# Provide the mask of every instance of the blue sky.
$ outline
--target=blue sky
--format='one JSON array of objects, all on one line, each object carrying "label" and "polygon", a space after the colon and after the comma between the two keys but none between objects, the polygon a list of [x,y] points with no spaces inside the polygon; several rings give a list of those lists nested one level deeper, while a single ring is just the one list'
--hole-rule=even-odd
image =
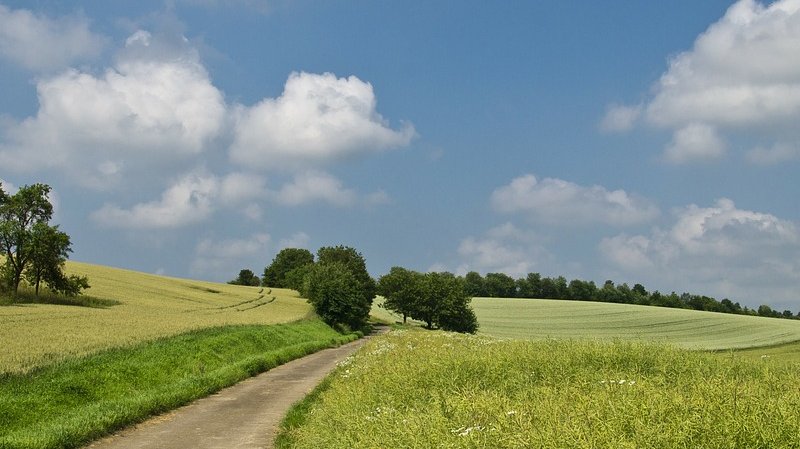
[{"label": "blue sky", "polygon": [[593,2],[223,1],[61,2],[0,2],[0,177],[6,190],[39,181],[53,185],[58,224],[73,237],[73,259],[177,276],[226,281],[247,266],[259,274],[283,246],[352,245],[364,254],[373,276],[385,273],[393,264],[421,270],[527,273],[644,284],[647,288],[727,297],[753,307],[766,302],[779,309],[800,310],[800,179],[796,176],[800,154],[800,0],[754,1]]}]

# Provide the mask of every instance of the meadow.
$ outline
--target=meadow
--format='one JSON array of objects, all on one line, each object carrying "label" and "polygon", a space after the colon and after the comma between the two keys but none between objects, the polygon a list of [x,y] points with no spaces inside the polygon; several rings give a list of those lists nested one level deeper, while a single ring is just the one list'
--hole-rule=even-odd
[{"label": "meadow", "polygon": [[204,329],[63,361],[23,374],[4,374],[0,379],[0,448],[66,448],[79,447],[100,436],[158,413],[167,411],[288,361],[325,348],[354,340],[356,335],[341,335],[319,320],[315,319],[286,324],[270,325],[228,326]]},{"label": "meadow", "polygon": [[317,318],[308,304],[293,291],[258,287],[249,287],[173,278],[76,262],[67,262],[67,273],[88,276],[91,286],[86,296],[70,299],[47,297],[39,300],[26,293],[22,301],[6,302],[0,309],[0,339],[4,347],[0,362],[0,448],[54,448],[77,447],[123,426],[138,422],[154,414],[169,410],[295,358],[358,338],[356,334],[341,335]]},{"label": "meadow", "polygon": [[[666,343],[687,349],[724,350],[778,346],[800,341],[800,320],[789,320],[649,306],[561,300],[481,298],[474,298],[471,304],[480,322],[479,334],[493,337],[535,340],[553,338],[572,338],[608,340],[612,339]],[[393,322],[400,318],[375,305],[372,313]]]},{"label": "meadow", "polygon": [[110,300],[119,304],[94,307],[28,303],[0,306],[0,336],[4,349],[0,354],[0,373],[23,373],[42,366],[111,348],[128,346],[159,338],[177,335],[189,331],[216,326],[285,323],[314,316],[311,307],[292,290],[240,286],[166,277],[108,267],[67,261],[67,273],[88,276],[91,286],[86,294],[106,301]]},{"label": "meadow", "polygon": [[560,339],[510,340],[418,330],[401,330],[376,338],[340,366],[310,403],[306,403],[303,417],[286,424],[281,448],[316,448],[387,447],[398,448],[438,447],[443,448],[641,448],[795,448],[800,447],[800,389],[800,363],[779,363],[770,358],[749,359],[688,350],[657,343]]}]

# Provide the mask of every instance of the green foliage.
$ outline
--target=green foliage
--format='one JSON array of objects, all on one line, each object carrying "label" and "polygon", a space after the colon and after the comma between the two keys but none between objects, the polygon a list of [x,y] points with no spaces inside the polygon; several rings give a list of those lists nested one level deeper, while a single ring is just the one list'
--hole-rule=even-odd
[{"label": "green foliage", "polygon": [[265,268],[262,280],[262,285],[278,288],[292,288],[297,290],[297,275],[289,275],[292,271],[297,270],[314,263],[314,258],[311,252],[306,249],[294,248],[284,248],[275,257],[270,265]]},{"label": "green foliage", "polygon": [[383,308],[400,314],[403,318],[403,322],[406,323],[409,316],[413,316],[419,301],[423,295],[421,282],[419,282],[420,274],[401,267],[392,267],[389,273],[379,278],[377,285],[377,293],[386,299],[382,304]]},{"label": "green foliage", "polygon": [[34,287],[37,296],[42,283],[46,284],[51,291],[71,296],[77,295],[84,289],[89,287],[88,281],[85,277],[69,276],[64,275],[64,264],[71,250],[71,243],[68,235],[48,223],[52,217],[53,209],[48,197],[51,188],[43,184],[35,184],[31,186],[23,186],[13,195],[6,194],[0,185],[0,250],[4,254],[5,261],[0,278],[15,295],[18,293],[20,284],[24,279]]},{"label": "green foliage", "polygon": [[304,295],[312,305],[316,313],[329,325],[345,324],[351,329],[359,329],[366,325],[372,302],[367,300],[357,278],[347,266],[337,261],[330,261],[323,264],[318,262],[307,274],[303,290]]},{"label": "green foliage", "polygon": [[361,253],[350,247],[340,245],[333,247],[323,247],[318,250],[317,255],[317,264],[322,265],[334,263],[339,263],[345,266],[350,273],[354,276],[365,302],[371,304],[376,294],[376,283],[368,273],[365,260]]},{"label": "green foliage", "polygon": [[254,274],[252,270],[246,269],[241,269],[236,279],[227,282],[232,285],[257,286],[261,285],[260,279]]},{"label": "green foliage", "polygon": [[295,358],[354,339],[353,335],[341,336],[318,320],[271,326],[231,326],[202,330],[67,361],[25,374],[0,376],[0,402],[3,412],[0,422],[0,448],[60,448],[81,447],[94,438],[159,413],[169,410]]},{"label": "green foliage", "polygon": [[488,273],[485,278],[485,287],[487,296],[496,297],[516,297],[516,284],[513,278],[503,273]]},{"label": "green foliage", "polygon": [[477,332],[478,320],[469,305],[471,298],[466,292],[464,280],[449,273],[438,273],[434,272],[422,274],[399,267],[393,267],[388,274],[381,277],[378,284],[378,291],[385,299],[382,306],[387,309],[402,314],[403,318],[410,317],[425,322],[429,329],[436,327],[447,330],[470,333]]},{"label": "green foliage", "polygon": [[800,389],[800,371],[797,364],[777,364],[768,359],[752,360],[679,350],[674,347],[640,343],[551,340],[532,342],[495,340],[491,338],[417,331],[394,331],[385,336],[374,338],[332,375],[329,386],[308,409],[304,424],[292,431],[293,448],[340,448],[363,447],[424,448],[610,448],[707,448],[796,448],[800,429]]}]

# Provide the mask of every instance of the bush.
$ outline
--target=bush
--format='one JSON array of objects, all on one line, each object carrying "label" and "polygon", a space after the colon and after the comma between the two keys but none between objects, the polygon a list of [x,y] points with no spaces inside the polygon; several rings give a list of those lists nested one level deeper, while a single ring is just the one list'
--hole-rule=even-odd
[{"label": "bush", "polygon": [[343,324],[352,329],[359,329],[366,325],[371,306],[371,300],[367,301],[357,279],[347,266],[338,262],[330,262],[325,264],[316,264],[307,273],[303,288],[303,294],[313,306],[317,314],[328,324],[334,326]]}]

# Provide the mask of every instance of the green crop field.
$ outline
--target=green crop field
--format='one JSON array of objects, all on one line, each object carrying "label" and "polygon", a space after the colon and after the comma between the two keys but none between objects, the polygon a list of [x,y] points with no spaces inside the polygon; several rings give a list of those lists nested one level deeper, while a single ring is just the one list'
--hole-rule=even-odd
[{"label": "green crop field", "polygon": [[92,287],[85,293],[98,298],[114,300],[120,304],[99,308],[45,304],[16,304],[0,307],[0,339],[3,343],[3,350],[0,354],[0,373],[22,373],[37,367],[110,348],[126,346],[202,328],[227,325],[284,323],[308,317],[313,313],[311,307],[293,291],[267,288],[238,286],[166,277],[76,262],[67,262],[67,272],[87,276]]},{"label": "green crop field", "polygon": [[556,339],[535,341],[502,339],[419,330],[399,330],[373,339],[352,357],[344,361],[310,402],[303,403],[304,414],[285,421],[281,448],[341,448],[364,447],[416,448],[425,447],[462,448],[707,448],[797,448],[800,431],[800,363],[779,363],[769,358],[722,357],[702,351],[692,351],[658,343]]},{"label": "green crop field", "polygon": [[556,300],[476,298],[471,302],[480,322],[480,333],[503,338],[539,339],[544,338],[578,338],[640,340],[663,342],[694,349],[730,349],[760,347],[800,341],[800,321],[647,306]]},{"label": "green crop field", "polygon": [[[502,338],[517,339],[569,339],[632,340],[660,342],[692,349],[719,350],[773,347],[770,351],[776,353],[793,353],[797,355],[798,349],[790,343],[800,342],[800,320],[789,320],[647,306],[560,300],[481,298],[474,298],[471,304],[480,323],[479,334]],[[380,308],[380,297],[371,313],[376,317],[391,322],[399,320],[399,316]]]}]

